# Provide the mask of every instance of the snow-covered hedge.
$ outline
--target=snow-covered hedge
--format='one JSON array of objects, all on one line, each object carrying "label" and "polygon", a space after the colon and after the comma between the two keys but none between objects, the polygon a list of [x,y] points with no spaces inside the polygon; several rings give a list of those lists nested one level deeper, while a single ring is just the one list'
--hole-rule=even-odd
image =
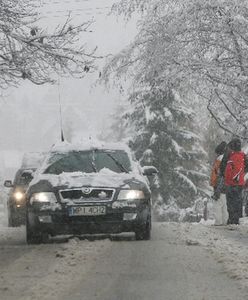
[{"label": "snow-covered hedge", "polygon": [[[213,219],[212,206],[212,200],[208,198],[200,198],[195,201],[195,204],[191,207],[184,209],[179,208],[176,202],[177,201],[171,201],[167,206],[166,204],[160,205],[156,205],[155,203],[153,210],[154,219],[157,221],[162,222],[200,222],[202,218],[204,218],[204,212],[206,217],[209,219]],[[207,204],[207,208],[206,212],[204,211],[206,206],[205,207],[205,203]]]}]

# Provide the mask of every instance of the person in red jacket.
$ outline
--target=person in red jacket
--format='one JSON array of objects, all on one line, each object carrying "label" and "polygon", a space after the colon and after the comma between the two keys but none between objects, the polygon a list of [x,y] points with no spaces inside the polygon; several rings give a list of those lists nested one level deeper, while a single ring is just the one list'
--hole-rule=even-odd
[{"label": "person in red jacket", "polygon": [[223,157],[222,163],[224,160],[224,165],[221,166],[224,171],[224,179],[226,188],[226,192],[227,206],[229,215],[228,224],[239,224],[239,219],[242,215],[242,190],[245,183],[244,177],[247,166],[247,159],[245,153],[241,149],[241,142],[239,138],[234,138],[228,145],[228,151],[226,155],[225,160]]}]

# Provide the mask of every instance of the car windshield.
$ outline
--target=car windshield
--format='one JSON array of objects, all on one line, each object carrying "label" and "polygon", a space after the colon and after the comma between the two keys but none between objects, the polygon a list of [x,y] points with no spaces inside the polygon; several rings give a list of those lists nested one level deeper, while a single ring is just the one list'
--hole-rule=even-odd
[{"label": "car windshield", "polygon": [[114,172],[119,173],[127,173],[131,171],[131,164],[128,155],[125,151],[121,150],[109,151],[111,150],[92,150],[90,151],[72,151],[65,153],[53,153],[48,162],[48,166],[44,172],[46,174],[60,174],[64,172],[78,172],[88,173],[99,172],[101,169],[106,168]]},{"label": "car windshield", "polygon": [[15,181],[15,185],[25,186],[29,184],[33,178],[33,174],[34,170],[24,170],[26,171],[19,172],[16,176]]}]

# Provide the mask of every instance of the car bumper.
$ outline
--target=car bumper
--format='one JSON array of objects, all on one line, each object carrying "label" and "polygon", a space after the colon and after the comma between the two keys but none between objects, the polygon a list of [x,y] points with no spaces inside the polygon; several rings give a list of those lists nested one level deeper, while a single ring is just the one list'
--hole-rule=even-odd
[{"label": "car bumper", "polygon": [[142,206],[137,209],[130,209],[112,210],[107,212],[106,215],[100,216],[69,216],[66,211],[47,211],[29,210],[28,215],[28,222],[34,231],[45,232],[52,235],[73,234],[106,234],[126,232],[133,232],[141,226],[145,224],[150,215],[150,208],[146,206]]},{"label": "car bumper", "polygon": [[17,216],[24,219],[25,221],[26,215],[26,207],[24,206],[15,205],[11,207],[9,207],[9,214]]}]

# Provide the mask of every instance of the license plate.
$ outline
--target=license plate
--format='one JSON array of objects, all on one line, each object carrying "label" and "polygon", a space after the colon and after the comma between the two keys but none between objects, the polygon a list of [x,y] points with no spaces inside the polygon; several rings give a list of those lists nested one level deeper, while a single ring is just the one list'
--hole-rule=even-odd
[{"label": "license plate", "polygon": [[83,206],[80,206],[76,207],[71,207],[69,210],[69,216],[90,216],[105,215],[106,213],[106,207],[104,206],[93,206],[87,207]]}]

